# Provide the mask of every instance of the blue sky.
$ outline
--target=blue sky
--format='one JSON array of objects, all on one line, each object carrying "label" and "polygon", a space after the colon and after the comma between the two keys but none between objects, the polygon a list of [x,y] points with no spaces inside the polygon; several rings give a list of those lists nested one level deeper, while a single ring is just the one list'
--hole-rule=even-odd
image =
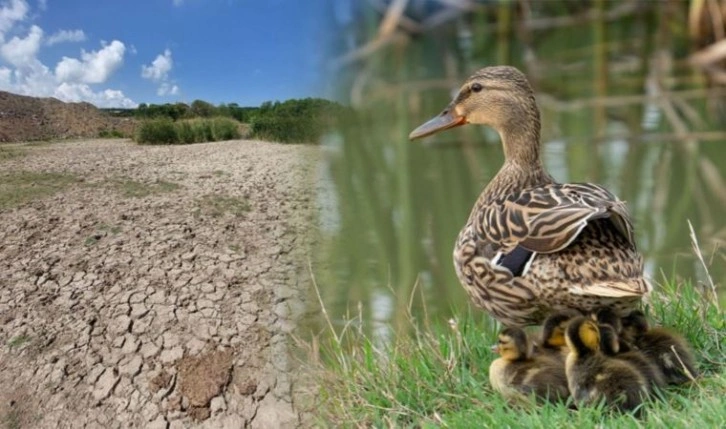
[{"label": "blue sky", "polygon": [[88,101],[100,107],[132,107],[139,103],[189,102],[199,98],[216,104],[234,102],[244,106],[256,106],[264,101],[325,95],[325,44],[328,39],[324,17],[327,0],[0,0],[0,90],[35,96],[51,96],[67,101]]}]

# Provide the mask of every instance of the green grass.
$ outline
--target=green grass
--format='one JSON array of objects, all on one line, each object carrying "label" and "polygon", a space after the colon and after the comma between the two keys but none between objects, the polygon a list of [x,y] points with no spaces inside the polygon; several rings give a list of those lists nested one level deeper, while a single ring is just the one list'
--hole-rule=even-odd
[{"label": "green grass", "polygon": [[[412,334],[396,335],[389,345],[380,345],[360,328],[354,328],[360,321],[353,321],[341,332],[326,336],[319,348],[317,339],[313,341],[313,350],[320,349],[320,359],[316,369],[321,377],[318,406],[323,416],[320,424],[335,427],[436,427],[467,428],[471,427],[582,428],[680,427],[685,428],[726,427],[726,378],[723,367],[726,347],[726,326],[723,313],[689,285],[668,283],[663,287],[646,308],[651,321],[674,328],[688,339],[695,349],[703,376],[689,386],[667,388],[664,401],[647,403],[643,418],[612,412],[600,407],[588,407],[575,411],[569,410],[565,404],[552,404],[541,406],[513,407],[489,387],[488,367],[494,357],[489,347],[495,343],[496,329],[485,323],[487,316],[480,312],[463,314],[455,323],[425,320],[423,325],[411,321]],[[328,324],[328,335],[334,328]]]},{"label": "green grass", "polygon": [[10,171],[12,172],[0,173],[0,210],[17,207],[34,200],[46,197],[62,190],[79,181],[78,177],[72,174],[60,173],[17,171]]},{"label": "green grass", "polygon": [[123,138],[127,137],[123,132],[117,129],[113,128],[111,129],[104,129],[100,130],[98,134],[99,138]]},{"label": "green grass", "polygon": [[8,341],[7,345],[9,349],[19,348],[30,341],[30,337],[26,335],[19,335],[12,338]]},{"label": "green grass", "polygon": [[115,235],[122,231],[121,227],[117,225],[111,225],[104,223],[102,223],[96,228],[100,231],[107,232],[113,235]]},{"label": "green grass", "polygon": [[215,194],[208,194],[197,200],[197,213],[200,214],[202,213],[214,217],[219,217],[225,214],[230,214],[234,216],[241,216],[251,210],[251,207],[248,201],[244,198]]},{"label": "green grass", "polygon": [[110,182],[112,187],[126,197],[131,198],[139,198],[154,194],[165,193],[175,191],[181,188],[179,184],[162,180],[158,180],[151,183],[144,183],[126,178],[114,180]]},{"label": "green grass", "polygon": [[15,147],[4,147],[0,144],[0,161],[2,161],[21,157],[26,155],[26,151]]},{"label": "green grass", "polygon": [[3,427],[7,429],[21,429],[21,419],[18,411],[12,408],[11,408],[0,421]]}]

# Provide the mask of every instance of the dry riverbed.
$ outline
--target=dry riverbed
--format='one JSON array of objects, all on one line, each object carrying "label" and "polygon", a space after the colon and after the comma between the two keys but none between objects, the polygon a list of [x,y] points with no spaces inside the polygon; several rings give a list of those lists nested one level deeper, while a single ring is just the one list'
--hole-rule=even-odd
[{"label": "dry riverbed", "polygon": [[238,141],[181,146],[140,146],[125,140],[87,141],[0,146],[0,407],[0,427],[97,428],[128,427],[169,428],[198,427],[296,427],[304,425],[300,389],[293,376],[296,362],[290,355],[290,334],[306,309],[307,283],[304,265],[307,243],[304,225],[309,225],[313,200],[310,183],[318,152],[317,147]]}]

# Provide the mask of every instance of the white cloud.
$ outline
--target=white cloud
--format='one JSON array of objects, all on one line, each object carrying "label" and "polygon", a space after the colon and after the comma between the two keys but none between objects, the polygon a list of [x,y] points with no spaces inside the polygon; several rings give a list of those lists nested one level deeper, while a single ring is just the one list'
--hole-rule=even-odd
[{"label": "white cloud", "polygon": [[51,46],[58,43],[67,42],[81,42],[86,40],[86,36],[83,30],[78,29],[74,30],[61,30],[48,37],[46,41],[46,44]]},{"label": "white cloud", "polygon": [[4,41],[5,34],[13,27],[15,23],[24,20],[29,10],[27,2],[23,0],[11,0],[11,1],[3,3],[0,9],[0,42]]},{"label": "white cloud", "polygon": [[4,67],[0,67],[0,90],[3,90],[10,87],[11,78],[12,74],[12,70],[10,68]]},{"label": "white cloud", "polygon": [[101,50],[89,52],[82,50],[81,57],[81,61],[75,58],[63,57],[61,61],[56,65],[55,72],[56,77],[60,82],[101,83],[105,82],[123,63],[123,59],[125,51],[125,45],[119,41],[115,40],[104,46]]},{"label": "white cloud", "polygon": [[144,78],[160,84],[157,90],[157,95],[162,96],[174,96],[179,94],[180,90],[178,86],[172,82],[170,82],[169,75],[173,67],[172,53],[170,49],[166,49],[163,54],[159,54],[150,65],[142,65],[142,69],[141,76]]},{"label": "white cloud", "polygon": [[38,59],[33,59],[22,67],[13,69],[7,90],[17,93],[25,95],[43,97],[52,96],[54,91],[58,84],[52,72],[43,64]]},{"label": "white cloud", "polygon": [[87,84],[71,83],[64,82],[59,85],[54,92],[55,97],[68,102],[79,102],[84,101],[89,102],[99,107],[124,107],[131,108],[137,104],[125,96],[122,91],[108,89],[98,92],[94,92]]},{"label": "white cloud", "polygon": [[153,62],[149,66],[145,65],[142,65],[142,70],[141,77],[157,82],[166,80],[173,66],[172,54],[170,50],[166,49],[163,54],[159,54]]},{"label": "white cloud", "polygon": [[27,65],[35,59],[40,47],[40,43],[43,36],[43,31],[40,27],[33,25],[27,36],[23,38],[16,36],[6,43],[0,46],[0,55],[9,63],[17,67],[22,67]]},{"label": "white cloud", "polygon": [[[85,40],[87,35],[81,30],[62,30],[58,31],[45,40],[43,29],[33,24],[27,0],[0,0],[0,89],[24,95],[39,97],[54,97],[68,102],[88,101],[100,107],[135,107],[136,103],[124,95],[122,91],[110,89],[95,90],[92,85],[106,82],[112,74],[122,66],[126,49],[122,42],[115,40],[108,44],[102,42],[102,48],[96,51],[88,52],[81,50],[80,58],[63,57],[52,70],[37,58],[42,47],[64,42]],[[44,11],[47,5],[46,0],[38,0],[37,5],[40,11]],[[6,41],[10,35],[14,36]]]},{"label": "white cloud", "polygon": [[168,83],[169,82],[163,82],[159,87],[157,91],[157,95],[162,96],[172,95],[174,96],[179,94],[179,88],[177,85]]}]

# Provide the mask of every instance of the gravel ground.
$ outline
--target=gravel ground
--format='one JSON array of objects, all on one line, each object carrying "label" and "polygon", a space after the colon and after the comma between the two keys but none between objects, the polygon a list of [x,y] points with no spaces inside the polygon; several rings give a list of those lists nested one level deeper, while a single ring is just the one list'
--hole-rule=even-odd
[{"label": "gravel ground", "polygon": [[143,427],[150,428],[216,427],[300,427],[307,421],[297,405],[299,387],[294,381],[295,360],[291,358],[289,335],[306,309],[307,285],[303,261],[308,243],[303,230],[311,221],[311,179],[319,153],[316,147],[248,141],[237,141],[181,146],[139,146],[126,140],[96,140],[50,144],[8,146],[14,156],[0,157],[0,181],[36,181],[28,172],[64,173],[50,181],[59,185],[40,198],[0,209],[0,427],[19,428]]}]

